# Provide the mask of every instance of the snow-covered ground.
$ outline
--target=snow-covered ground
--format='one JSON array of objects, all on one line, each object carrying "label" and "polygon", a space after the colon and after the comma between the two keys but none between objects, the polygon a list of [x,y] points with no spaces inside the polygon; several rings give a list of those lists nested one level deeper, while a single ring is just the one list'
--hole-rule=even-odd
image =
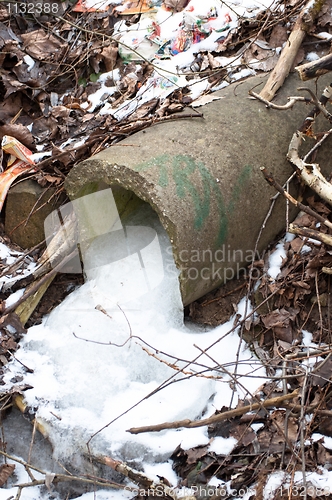
[{"label": "snow-covered ground", "polygon": [[[251,395],[263,382],[266,373],[243,342],[241,346],[236,329],[228,334],[232,330],[234,317],[228,323],[213,329],[184,325],[177,270],[173,261],[170,242],[155,213],[147,204],[126,223],[126,229],[135,226],[135,237],[142,243],[137,232],[140,228],[152,228],[156,236],[152,243],[122,259],[109,263],[109,255],[120,253],[118,232],[111,242],[109,235],[97,237],[84,257],[89,269],[87,282],[72,294],[39,325],[32,327],[24,337],[16,357],[20,362],[9,363],[5,381],[9,390],[12,377],[23,376],[24,382],[34,387],[24,393],[29,407],[38,407],[37,418],[48,431],[57,458],[73,460],[72,450],[84,450],[90,437],[97,433],[90,445],[94,453],[109,454],[122,460],[147,461],[165,460],[179,444],[186,448],[209,442],[205,428],[187,429],[133,436],[127,432],[127,428],[186,418],[195,419],[203,413],[208,416],[224,405],[237,405],[238,397],[232,397],[231,378],[221,370],[213,371],[214,365],[226,365],[231,373],[234,369],[236,357],[239,349],[238,379]],[[239,375],[252,372],[264,378],[242,379]],[[238,306],[238,314],[243,314],[246,305],[244,299]],[[244,397],[247,393],[244,387],[239,389],[239,396]],[[184,368],[184,373],[172,369],[173,362],[179,369]],[[133,248],[134,242],[127,237],[126,243]],[[27,373],[23,365],[28,366],[34,373]],[[189,377],[201,372],[203,376]]]}]

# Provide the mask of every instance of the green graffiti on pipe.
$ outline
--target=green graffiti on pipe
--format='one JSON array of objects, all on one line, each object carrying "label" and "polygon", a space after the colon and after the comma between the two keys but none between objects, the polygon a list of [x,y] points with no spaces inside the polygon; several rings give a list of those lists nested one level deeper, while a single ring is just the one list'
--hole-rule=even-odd
[{"label": "green graffiti on pipe", "polygon": [[[220,189],[220,185],[204,164],[203,162],[199,161],[188,155],[174,155],[164,154],[134,167],[136,171],[140,171],[155,167],[159,167],[159,187],[168,187],[170,176],[175,184],[177,196],[181,199],[185,197],[187,193],[191,196],[195,211],[194,228],[199,230],[203,225],[210,213],[211,201],[211,193],[213,193],[218,206],[219,218],[219,227],[216,244],[218,246],[222,245],[226,238],[228,230],[228,217],[234,210],[239,197],[250,174],[251,170],[250,166],[245,166],[240,173],[232,190],[230,201],[226,207]],[[200,173],[202,185],[202,196],[190,177],[197,171]]]}]

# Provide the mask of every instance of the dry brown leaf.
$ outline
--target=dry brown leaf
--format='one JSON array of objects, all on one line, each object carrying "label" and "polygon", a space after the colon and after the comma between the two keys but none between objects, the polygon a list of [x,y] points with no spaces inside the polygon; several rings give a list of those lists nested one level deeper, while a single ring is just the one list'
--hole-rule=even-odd
[{"label": "dry brown leaf", "polygon": [[3,136],[7,135],[15,138],[31,150],[35,151],[35,144],[33,136],[27,127],[26,127],[21,124],[11,124],[10,123],[6,124],[0,125],[0,140]]},{"label": "dry brown leaf", "polygon": [[272,328],[280,326],[284,326],[289,320],[294,320],[296,315],[295,312],[297,310],[289,311],[291,310],[288,311],[284,309],[277,309],[263,316],[261,316],[263,323],[266,328]]},{"label": "dry brown leaf", "polygon": [[[315,374],[311,377],[312,384],[321,387],[323,387],[331,377],[332,371],[332,359],[330,358],[329,358],[322,364],[322,361],[319,362],[315,364],[313,369],[315,370],[316,368]],[[318,368],[320,364],[321,365],[323,365],[319,368]]]},{"label": "dry brown leaf", "polygon": [[223,97],[214,96],[210,94],[208,95],[202,95],[191,104],[192,107],[197,107],[202,106],[216,100],[222,99]]},{"label": "dry brown leaf", "polygon": [[[120,15],[126,15],[141,14],[147,12],[154,11],[153,7],[151,8],[149,3],[145,0],[135,0],[131,1],[126,1],[122,7],[120,7],[124,9],[120,11],[119,12]],[[91,9],[88,10],[91,11]],[[74,10],[75,11],[76,7]]]},{"label": "dry brown leaf", "polygon": [[329,215],[331,212],[331,210],[323,203],[319,201],[316,201],[314,196],[307,198],[307,201],[310,206],[311,207],[317,212],[323,215]]},{"label": "dry brown leaf", "polygon": [[113,44],[109,45],[111,46],[104,47],[101,53],[105,67],[107,73],[108,72],[112,71],[115,67],[117,59],[118,53],[118,48]]},{"label": "dry brown leaf", "polygon": [[6,90],[6,93],[4,97],[5,101],[12,93],[18,92],[16,91],[22,90],[27,88],[27,85],[24,84],[18,81],[14,80],[10,74],[4,71],[3,71],[1,75],[1,80]]},{"label": "dry brown leaf", "polygon": [[15,469],[15,465],[13,464],[2,464],[0,467],[0,487],[1,487],[6,483],[8,479],[13,473]]},{"label": "dry brown leaf", "polygon": [[[61,106],[54,106],[52,109],[52,116],[57,119],[57,118],[61,118],[68,119],[69,115],[70,115],[71,109],[68,108],[70,107],[59,105]],[[77,107],[80,108],[79,104],[77,104]],[[71,103],[70,108],[74,105],[72,104]]]},{"label": "dry brown leaf", "polygon": [[206,446],[198,446],[185,451],[187,455],[187,463],[189,464],[193,464],[197,462],[199,460],[206,455],[209,447],[209,445],[204,445]]},{"label": "dry brown leaf", "polygon": [[185,8],[189,2],[189,0],[164,0],[163,4],[166,8],[176,12],[179,12]]},{"label": "dry brown leaf", "polygon": [[0,4],[0,21],[4,21],[8,19],[9,17],[9,13],[5,6],[1,2]]},{"label": "dry brown leaf", "polygon": [[303,246],[304,245],[304,241],[301,238],[297,237],[291,241],[290,244],[290,245],[292,249],[295,253],[298,253]]},{"label": "dry brown leaf", "polygon": [[53,139],[57,135],[58,129],[58,124],[55,118],[51,116],[47,118],[46,117],[42,117],[34,121],[33,125],[32,130],[33,135],[38,138],[40,142],[47,139]]},{"label": "dry brown leaf", "polygon": [[6,329],[7,326],[11,326],[9,327],[14,328],[16,333],[26,333],[27,331],[23,326],[18,315],[15,313],[10,313],[0,318],[0,329]]},{"label": "dry brown leaf", "polygon": [[244,62],[250,67],[256,70],[257,69],[263,71],[269,71],[274,68],[279,58],[274,49],[272,50],[268,50],[259,45],[260,44],[253,43],[251,47],[244,52],[243,58]]},{"label": "dry brown leaf", "polygon": [[284,43],[288,40],[288,35],[286,26],[285,26],[281,24],[278,24],[273,27],[269,41],[269,44],[271,48],[273,48],[282,47]]},{"label": "dry brown leaf", "polygon": [[15,34],[10,27],[7,27],[4,23],[0,22],[0,47],[3,47],[3,42],[9,40],[14,40],[17,42],[21,42],[21,39],[16,35]]},{"label": "dry brown leaf", "polygon": [[237,446],[247,446],[253,442],[256,438],[256,434],[252,428],[246,424],[237,424],[232,427],[230,431],[230,436],[238,440]]},{"label": "dry brown leaf", "polygon": [[12,339],[14,338],[10,337],[4,340],[1,340],[1,347],[6,353],[8,350],[16,352],[15,351],[17,350],[17,343]]},{"label": "dry brown leaf", "polygon": [[264,325],[267,329],[272,329],[274,334],[276,338],[285,342],[291,343],[293,340],[293,336],[294,334],[291,321],[295,321],[294,320],[299,311],[298,309],[289,308],[288,310],[284,309],[277,309],[265,315],[261,316],[262,321]]},{"label": "dry brown leaf", "polygon": [[51,34],[47,34],[43,29],[41,29],[26,33],[21,35],[23,40],[23,47],[26,52],[32,57],[42,61],[51,59],[56,62],[61,56],[62,52],[61,48],[65,48],[65,44],[61,44],[58,38],[57,38]]},{"label": "dry brown leaf", "polygon": [[328,0],[326,1],[325,1],[321,8],[320,13],[318,17],[318,25],[324,27],[327,25],[332,25],[332,15],[331,17],[332,11],[332,0]]},{"label": "dry brown leaf", "polygon": [[58,185],[62,182],[62,178],[58,176],[54,176],[47,174],[43,177],[50,183],[54,183],[52,184]]}]

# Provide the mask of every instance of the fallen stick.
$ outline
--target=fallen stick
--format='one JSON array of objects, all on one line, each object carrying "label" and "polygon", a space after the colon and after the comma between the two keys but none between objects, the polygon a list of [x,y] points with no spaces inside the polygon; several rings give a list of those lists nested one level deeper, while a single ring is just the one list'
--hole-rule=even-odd
[{"label": "fallen stick", "polygon": [[314,123],[317,116],[321,113],[323,108],[326,106],[327,102],[331,99],[332,95],[332,88],[329,84],[324,90],[319,100],[315,96],[315,106],[307,116],[300,127],[299,131],[309,136]]},{"label": "fallen stick", "polygon": [[[25,325],[38,305],[40,301],[46,292],[48,288],[54,279],[55,277],[55,273],[50,276],[47,280],[42,282],[37,290],[29,296],[25,298],[24,302],[16,307],[15,312],[19,317],[22,325],[25,326]],[[27,293],[29,289],[33,284],[27,288]]]},{"label": "fallen stick", "polygon": [[287,155],[287,159],[297,168],[298,172],[305,183],[323,199],[332,205],[332,184],[328,182],[321,172],[318,164],[313,164],[306,163],[299,157],[299,149],[302,142],[305,138],[305,134],[297,130],[293,135],[289,147]]},{"label": "fallen stick", "polygon": [[298,201],[292,196],[273,178],[272,174],[267,173],[266,167],[261,167],[264,176],[268,183],[272,186],[279,192],[288,200],[297,207],[304,212],[316,218],[320,222],[328,227],[332,229],[332,223],[328,220],[309,207],[305,205]]},{"label": "fallen stick", "polygon": [[313,2],[310,0],[305,7],[300,13],[286,44],[282,51],[279,59],[274,69],[271,73],[264,87],[260,93],[260,96],[267,101],[271,101],[275,95],[278,89],[282,86],[290,71],[296,56],[306,34],[309,30],[313,23],[315,18],[321,9],[325,2],[325,1],[316,0]]},{"label": "fallen stick", "polygon": [[8,307],[1,312],[3,316],[14,310],[23,303],[31,296],[37,293],[40,287],[48,281],[55,276],[56,273],[60,271],[63,265],[65,264],[75,256],[76,256],[76,249],[66,257],[54,268],[48,273],[41,277],[41,279],[35,283],[31,283],[31,287],[27,288],[21,298],[17,300],[17,302]]},{"label": "fallen stick", "polygon": [[187,428],[194,428],[221,422],[228,419],[243,415],[249,412],[263,408],[283,406],[283,402],[296,398],[299,393],[298,389],[292,392],[292,393],[269,399],[263,402],[254,403],[252,404],[224,412],[202,420],[194,421],[187,419],[179,421],[161,423],[161,424],[132,428],[126,431],[133,434],[137,434],[147,432],[157,432],[168,429],[177,429],[182,427]]},{"label": "fallen stick", "polygon": [[293,224],[289,224],[288,232],[309,238],[311,238],[319,241],[330,246],[332,246],[332,235],[325,234],[319,231],[314,230],[309,228],[300,227]]},{"label": "fallen stick", "polygon": [[[134,469],[129,466],[124,462],[114,459],[108,456],[103,456],[101,455],[97,456],[93,455],[85,454],[85,457],[90,460],[92,460],[105,465],[115,471],[127,477],[132,481],[137,484],[143,489],[149,489],[150,494],[153,496],[152,490],[157,490],[161,488],[166,489],[170,489],[169,486],[162,482],[155,483],[151,478],[144,474],[140,471]],[[164,494],[167,494],[166,490]]]},{"label": "fallen stick", "polygon": [[77,242],[77,224],[75,214],[71,213],[64,221],[50,242],[48,243],[46,248],[38,262],[38,267],[29,275],[16,281],[11,287],[12,291],[15,291],[28,285],[49,272],[53,268],[57,267],[69,253],[71,253]]},{"label": "fallen stick", "polygon": [[295,67],[295,69],[298,73],[302,81],[306,81],[311,79],[316,78],[332,70],[332,54],[327,55],[322,57],[317,60],[312,61],[302,65]]},{"label": "fallen stick", "polygon": [[[85,477],[73,475],[59,474],[55,474],[49,478],[50,474],[48,472],[29,464],[23,460],[18,459],[18,458],[0,450],[0,455],[19,464],[23,465],[26,470],[31,470],[35,471],[44,476],[44,479],[38,480],[32,480],[31,482],[12,485],[22,490],[25,487],[30,487],[36,485],[47,485],[48,479],[50,483],[56,483],[64,481],[76,481],[81,482],[85,484],[89,484],[93,486],[108,487],[119,489],[126,489],[126,485],[119,484],[113,481],[109,480],[98,481],[98,479],[89,479]],[[17,495],[15,498],[19,498]]]},{"label": "fallen stick", "polygon": [[253,90],[249,90],[248,94],[265,104],[267,108],[270,108],[280,110],[286,110],[290,109],[294,106],[296,102],[301,102],[310,103],[311,101],[310,99],[303,97],[300,96],[288,97],[288,101],[289,102],[284,105],[278,105],[270,102],[259,94],[255,93]]}]

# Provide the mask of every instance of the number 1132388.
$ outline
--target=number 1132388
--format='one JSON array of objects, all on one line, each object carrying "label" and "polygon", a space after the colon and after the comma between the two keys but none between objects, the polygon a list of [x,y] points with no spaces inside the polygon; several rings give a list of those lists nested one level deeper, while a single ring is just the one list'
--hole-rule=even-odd
[{"label": "number 1132388", "polygon": [[28,14],[32,15],[51,14],[60,15],[64,12],[60,4],[56,2],[11,2],[6,4],[8,10],[10,14],[24,15],[28,15]]}]

